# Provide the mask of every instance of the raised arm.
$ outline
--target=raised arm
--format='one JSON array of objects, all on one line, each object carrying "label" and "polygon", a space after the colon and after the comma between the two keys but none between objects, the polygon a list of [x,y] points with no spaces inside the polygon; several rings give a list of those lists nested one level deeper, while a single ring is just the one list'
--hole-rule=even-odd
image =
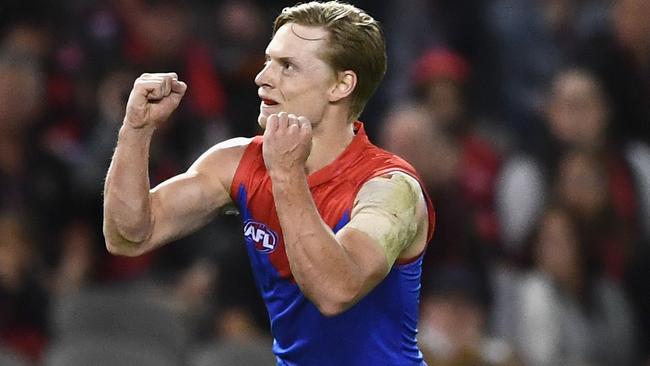
[{"label": "raised arm", "polygon": [[156,126],[165,121],[178,105],[187,87],[174,73],[162,74],[144,74],[136,80],[130,95],[123,125],[120,130],[117,145],[105,183],[104,194],[104,217],[103,228],[107,249],[113,254],[135,256],[144,253],[191,232],[203,225],[231,201],[227,190],[246,143],[245,139],[234,139],[215,146],[200,157],[186,172],[168,180],[151,190],[148,173],[149,148]]},{"label": "raised arm", "polygon": [[286,252],[294,278],[304,294],[317,306],[321,313],[327,316],[337,315],[352,306],[384,279],[398,258],[411,258],[420,254],[425,247],[428,224],[426,204],[420,187],[415,179],[401,172],[396,172],[370,180],[361,189],[356,198],[350,222],[336,234],[326,225],[319,214],[310,192],[304,167],[311,140],[309,122],[302,120],[298,123],[283,122],[272,116],[267,121],[264,144],[264,158],[272,180],[274,198],[284,238]]}]

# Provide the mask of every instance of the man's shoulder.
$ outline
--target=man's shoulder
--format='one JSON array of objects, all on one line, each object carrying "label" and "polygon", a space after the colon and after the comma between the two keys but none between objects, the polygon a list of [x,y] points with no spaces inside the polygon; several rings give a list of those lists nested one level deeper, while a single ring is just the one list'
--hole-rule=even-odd
[{"label": "man's shoulder", "polygon": [[205,172],[223,171],[228,172],[227,175],[232,175],[243,156],[246,150],[255,138],[235,137],[223,141],[216,144],[203,153],[195,162],[189,170],[193,170]]},{"label": "man's shoulder", "polygon": [[235,137],[216,144],[202,154],[194,163],[190,168],[189,172],[207,177],[210,182],[218,182],[230,193],[231,186],[244,155],[249,146],[252,146],[256,138]]},{"label": "man's shoulder", "polygon": [[208,150],[208,152],[213,151],[222,151],[220,150],[229,151],[243,151],[257,138],[253,137],[235,137],[223,141],[216,144]]},{"label": "man's shoulder", "polygon": [[405,172],[411,175],[417,175],[416,171],[412,165],[404,159],[394,153],[384,149],[371,143],[368,146],[361,157],[361,161],[359,162],[359,166],[370,170],[373,176],[377,174],[381,175],[387,172],[394,171],[400,171]]},{"label": "man's shoulder", "polygon": [[248,147],[252,144],[255,138],[239,137],[235,137],[223,141],[216,144],[203,153],[197,161],[207,160],[232,161],[239,161]]}]

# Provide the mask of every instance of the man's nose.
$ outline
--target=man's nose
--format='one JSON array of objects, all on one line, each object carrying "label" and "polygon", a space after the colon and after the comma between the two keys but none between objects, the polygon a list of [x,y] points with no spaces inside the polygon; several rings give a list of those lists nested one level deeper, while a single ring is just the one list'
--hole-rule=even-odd
[{"label": "man's nose", "polygon": [[255,78],[255,82],[257,86],[273,86],[273,84],[272,67],[271,62],[267,62],[256,76]]}]

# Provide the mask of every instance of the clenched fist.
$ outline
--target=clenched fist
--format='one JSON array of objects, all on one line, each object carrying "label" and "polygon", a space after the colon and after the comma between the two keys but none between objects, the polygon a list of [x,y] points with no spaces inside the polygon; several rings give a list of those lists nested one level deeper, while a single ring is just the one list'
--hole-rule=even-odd
[{"label": "clenched fist", "polygon": [[124,122],[134,128],[155,128],[161,123],[168,119],[171,114],[178,106],[187,89],[187,85],[183,82],[179,81],[176,73],[155,73],[151,74],[145,73],[135,80],[133,88],[131,91],[127,104]]},{"label": "clenched fist", "polygon": [[272,114],[267,119],[264,135],[263,156],[266,167],[270,174],[283,173],[298,169],[304,170],[306,161],[311,151],[312,143],[312,131],[310,121],[305,117],[300,117],[284,112],[277,114]]}]

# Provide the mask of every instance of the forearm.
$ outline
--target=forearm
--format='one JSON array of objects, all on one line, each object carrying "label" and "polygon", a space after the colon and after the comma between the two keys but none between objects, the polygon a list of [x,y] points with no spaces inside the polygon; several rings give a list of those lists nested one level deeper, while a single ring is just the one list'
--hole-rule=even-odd
[{"label": "forearm", "polygon": [[283,233],[286,252],[294,278],[305,295],[320,308],[323,313],[336,314],[356,300],[363,283],[358,283],[363,277],[358,274],[359,268],[351,254],[340,244],[332,231],[323,221],[316,207],[308,187],[306,175],[302,171],[286,175],[272,177],[274,199]]},{"label": "forearm", "polygon": [[151,234],[153,223],[150,200],[150,187],[148,171],[149,148],[154,128],[146,128],[135,129],[125,124],[120,130],[116,149],[106,178],[104,190],[104,229],[107,243],[116,246],[124,246],[133,245],[145,241]]}]

